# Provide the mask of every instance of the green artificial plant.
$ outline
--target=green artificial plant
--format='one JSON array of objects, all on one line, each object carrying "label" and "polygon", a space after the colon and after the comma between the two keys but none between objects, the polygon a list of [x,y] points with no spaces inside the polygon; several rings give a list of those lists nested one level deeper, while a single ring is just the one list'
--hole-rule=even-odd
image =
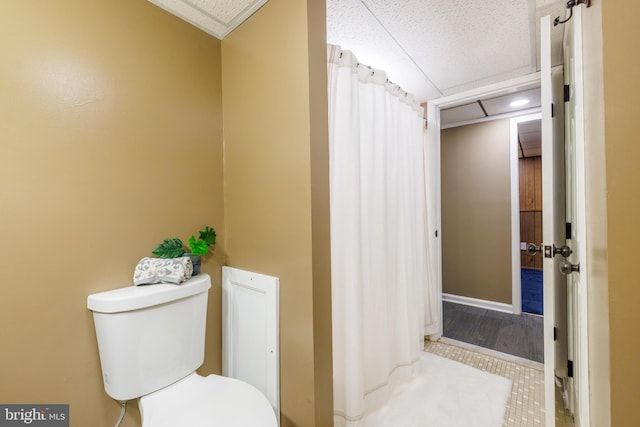
[{"label": "green artificial plant", "polygon": [[216,233],[214,229],[208,226],[199,231],[199,236],[197,239],[193,234],[188,240],[188,252],[180,238],[168,238],[156,246],[152,252],[155,255],[160,258],[175,258],[180,257],[188,253],[198,256],[203,256],[207,254],[209,250],[209,248],[215,246],[216,240]]}]

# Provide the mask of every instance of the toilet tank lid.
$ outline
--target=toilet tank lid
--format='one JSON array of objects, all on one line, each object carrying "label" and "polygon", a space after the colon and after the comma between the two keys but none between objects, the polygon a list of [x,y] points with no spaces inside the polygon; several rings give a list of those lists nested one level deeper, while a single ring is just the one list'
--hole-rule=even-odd
[{"label": "toilet tank lid", "polygon": [[131,286],[93,294],[88,296],[87,301],[87,307],[94,312],[109,313],[115,313],[135,310],[153,306],[188,297],[208,290],[211,286],[210,276],[206,273],[197,275],[179,285],[169,284],[160,284],[136,286]]}]

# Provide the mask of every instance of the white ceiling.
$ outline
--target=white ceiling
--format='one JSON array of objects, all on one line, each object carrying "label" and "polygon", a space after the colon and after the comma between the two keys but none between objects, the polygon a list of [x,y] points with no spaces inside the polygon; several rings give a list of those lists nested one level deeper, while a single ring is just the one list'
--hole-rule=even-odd
[{"label": "white ceiling", "polygon": [[[385,71],[391,80],[413,94],[421,102],[449,95],[538,71],[538,17],[548,14],[565,16],[565,0],[327,0],[327,41],[354,53],[360,62]],[[553,64],[561,63],[562,26],[553,29]]]},{"label": "white ceiling", "polygon": [[[535,72],[538,68],[538,17],[548,14],[566,16],[565,0],[327,0],[327,42],[353,52],[363,64],[385,71],[392,81],[414,95],[417,101],[421,102]],[[153,3],[218,38],[223,38],[269,0],[148,0]],[[561,63],[562,25],[553,29],[553,64]]]},{"label": "white ceiling", "polygon": [[267,2],[269,0],[148,0],[151,2],[195,26],[219,39],[223,39],[228,34]]}]

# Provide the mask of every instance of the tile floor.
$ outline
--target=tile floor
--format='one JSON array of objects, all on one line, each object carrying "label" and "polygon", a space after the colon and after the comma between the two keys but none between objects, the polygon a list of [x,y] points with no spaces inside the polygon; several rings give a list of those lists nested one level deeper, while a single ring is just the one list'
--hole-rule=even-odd
[{"label": "tile floor", "polygon": [[[513,381],[512,392],[507,405],[504,427],[544,427],[544,376],[541,364],[505,355],[500,358],[500,353],[475,349],[464,348],[458,345],[452,345],[451,341],[445,342],[434,342],[426,340],[425,345],[425,351],[466,364],[481,370],[503,376]],[[556,405],[556,427],[573,427],[573,420],[570,414],[564,412],[564,404]],[[557,397],[556,401],[562,402]]]}]

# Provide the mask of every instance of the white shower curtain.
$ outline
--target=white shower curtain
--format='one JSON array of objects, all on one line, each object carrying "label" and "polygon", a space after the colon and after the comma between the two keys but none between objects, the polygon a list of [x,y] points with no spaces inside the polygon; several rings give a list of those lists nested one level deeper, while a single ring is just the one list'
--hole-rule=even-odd
[{"label": "white shower curtain", "polygon": [[334,412],[335,426],[363,426],[367,412],[385,401],[395,383],[411,378],[417,368],[423,345],[424,319],[431,316],[425,303],[427,280],[427,253],[424,149],[422,109],[397,86],[387,82],[386,73],[358,64],[354,55],[335,46],[328,45],[331,206],[332,292],[333,314]]}]

